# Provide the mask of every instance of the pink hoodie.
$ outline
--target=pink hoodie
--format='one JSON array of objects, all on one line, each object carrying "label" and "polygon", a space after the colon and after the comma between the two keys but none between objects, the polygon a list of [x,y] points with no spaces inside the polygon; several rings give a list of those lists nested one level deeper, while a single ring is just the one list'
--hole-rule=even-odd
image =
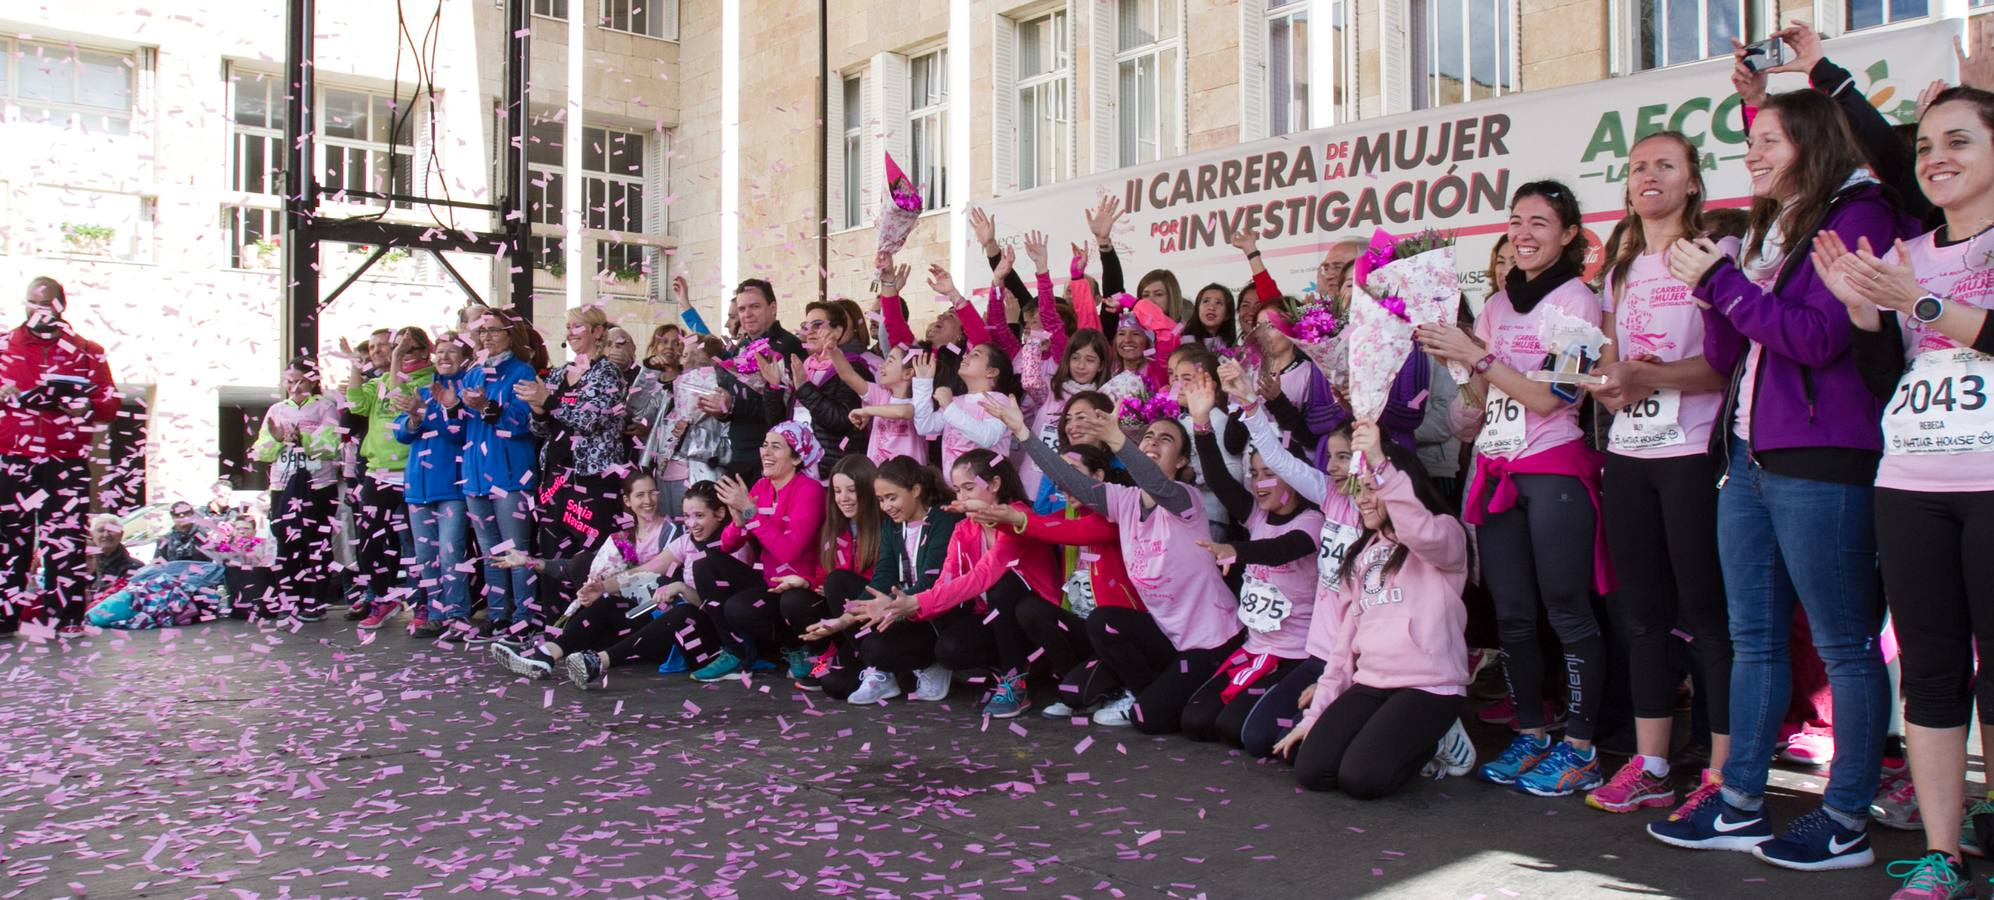
[{"label": "pink hoodie", "polygon": [[1336,596],[1341,608],[1337,638],[1302,722],[1309,725],[1353,682],[1380,689],[1414,688],[1437,694],[1465,696],[1468,677],[1465,640],[1466,612],[1461,596],[1468,576],[1469,560],[1465,527],[1451,516],[1435,516],[1417,499],[1407,475],[1387,466],[1378,492],[1399,542],[1410,551],[1400,568],[1388,577],[1381,573],[1397,544],[1377,536],[1365,547]]}]

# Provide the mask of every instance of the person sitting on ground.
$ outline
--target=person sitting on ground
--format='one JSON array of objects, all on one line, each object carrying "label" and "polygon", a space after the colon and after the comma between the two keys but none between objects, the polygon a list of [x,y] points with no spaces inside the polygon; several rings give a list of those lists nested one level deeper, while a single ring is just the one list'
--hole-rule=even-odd
[{"label": "person sitting on ground", "polygon": [[115,515],[99,515],[92,519],[89,532],[90,544],[87,550],[90,581],[89,597],[94,600],[117,590],[140,565],[123,544],[124,526]]}]

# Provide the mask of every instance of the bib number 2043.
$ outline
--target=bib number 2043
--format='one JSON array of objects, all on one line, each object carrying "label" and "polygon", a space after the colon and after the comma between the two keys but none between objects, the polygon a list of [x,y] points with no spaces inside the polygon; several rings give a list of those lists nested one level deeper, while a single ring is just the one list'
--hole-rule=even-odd
[{"label": "bib number 2043", "polygon": [[1934,379],[1907,379],[1899,385],[1888,414],[1894,416],[1904,414],[1923,415],[1934,410],[1970,412],[1982,409],[1987,402],[1985,378],[1977,373],[1957,376],[1945,376]]}]

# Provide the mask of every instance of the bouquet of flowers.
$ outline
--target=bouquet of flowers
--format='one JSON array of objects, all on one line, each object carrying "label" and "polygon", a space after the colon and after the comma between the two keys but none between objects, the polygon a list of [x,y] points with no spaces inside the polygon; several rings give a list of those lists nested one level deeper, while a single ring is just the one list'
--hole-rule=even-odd
[{"label": "bouquet of flowers", "polygon": [[[1352,277],[1389,312],[1415,326],[1425,324],[1453,326],[1458,312],[1460,292],[1453,259],[1453,236],[1430,230],[1396,240],[1381,229],[1374,234],[1370,247],[1353,265]],[[1467,384],[1471,375],[1463,364],[1449,362],[1448,367],[1457,384]]]},{"label": "bouquet of flowers", "polygon": [[921,211],[921,198],[915,184],[897,165],[889,153],[884,155],[885,171],[888,190],[883,198],[876,224],[879,253],[891,254],[902,248]]},{"label": "bouquet of flowers", "polygon": [[1125,432],[1140,433],[1152,423],[1164,419],[1174,419],[1183,414],[1179,404],[1167,394],[1153,394],[1146,391],[1140,394],[1123,398],[1118,406],[1118,421]]},{"label": "bouquet of flowers", "polygon": [[[1320,369],[1326,379],[1340,392],[1347,381],[1343,360],[1342,343],[1345,320],[1336,315],[1335,298],[1311,295],[1298,298],[1286,298],[1278,310],[1270,310],[1270,324],[1293,341],[1300,351]],[[1248,368],[1257,368],[1257,358]],[[1243,342],[1242,346],[1250,346],[1250,342]]]},{"label": "bouquet of flowers", "polygon": [[760,360],[764,356],[775,358],[775,352],[767,338],[759,338],[742,347],[732,358],[724,361],[724,365],[739,375],[755,375],[759,373]]}]

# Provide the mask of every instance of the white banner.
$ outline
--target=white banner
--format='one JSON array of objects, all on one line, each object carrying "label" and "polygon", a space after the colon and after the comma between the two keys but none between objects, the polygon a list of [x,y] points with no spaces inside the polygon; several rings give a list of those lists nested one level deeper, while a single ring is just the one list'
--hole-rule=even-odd
[{"label": "white banner", "polygon": [[[1519,185],[1542,178],[1561,179],[1578,193],[1593,253],[1622,215],[1627,154],[1634,140],[1658,130],[1682,131],[1698,145],[1713,207],[1748,203],[1748,178],[1740,162],[1746,150],[1740,103],[1729,82],[1729,56],[1642,74],[1369,120],[1219,149],[1081,178],[980,204],[997,218],[1000,240],[1010,242],[1033,228],[1048,233],[1055,279],[1064,282],[1067,244],[1087,237],[1083,212],[1104,194],[1122,198],[1124,213],[1113,236],[1131,292],[1144,272],[1161,267],[1174,272],[1188,300],[1207,282],[1235,289],[1249,282],[1249,268],[1225,239],[1239,227],[1278,232],[1260,241],[1264,263],[1286,293],[1312,292],[1316,265],[1328,247],[1340,239],[1366,239],[1379,227],[1399,236],[1430,227],[1456,234],[1462,290],[1481,298],[1488,252],[1506,227],[1508,197]],[[1859,33],[1825,41],[1827,58],[1853,73],[1855,89],[1893,121],[1910,122],[1919,90],[1933,79],[1957,80],[1957,65],[1951,42],[1964,26],[1958,19]],[[1804,74],[1772,75],[1774,92],[1806,87]]]}]

